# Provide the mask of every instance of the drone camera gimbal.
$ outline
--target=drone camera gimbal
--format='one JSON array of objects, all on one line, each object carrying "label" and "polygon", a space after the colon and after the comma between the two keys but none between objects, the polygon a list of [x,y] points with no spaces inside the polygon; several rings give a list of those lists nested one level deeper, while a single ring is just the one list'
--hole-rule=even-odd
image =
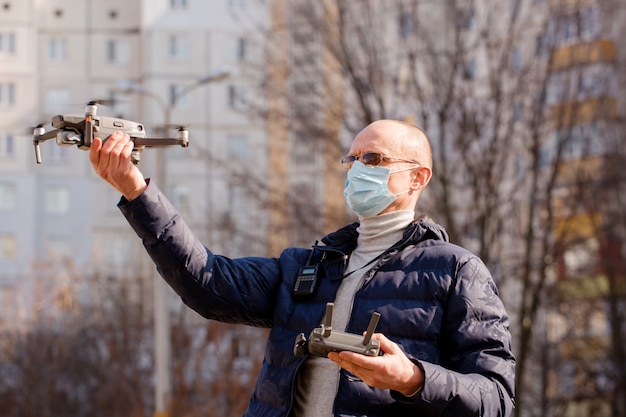
[{"label": "drone camera gimbal", "polygon": [[118,118],[97,116],[97,102],[93,101],[86,105],[85,115],[57,115],[52,118],[52,125],[54,130],[47,132],[42,124],[35,128],[33,142],[35,149],[36,163],[42,164],[39,144],[50,139],[55,139],[58,146],[71,146],[76,145],[79,149],[88,150],[95,136],[105,139],[116,131],[122,131],[129,135],[134,145],[131,157],[133,163],[137,164],[140,160],[140,153],[147,147],[178,145],[184,147],[189,147],[189,137],[188,132],[184,127],[180,127],[175,138],[148,138],[143,125],[139,123]]}]

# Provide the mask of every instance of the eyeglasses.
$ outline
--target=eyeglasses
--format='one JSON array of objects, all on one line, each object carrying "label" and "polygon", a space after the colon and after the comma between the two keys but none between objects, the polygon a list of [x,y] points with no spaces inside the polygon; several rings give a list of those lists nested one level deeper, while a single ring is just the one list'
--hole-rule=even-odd
[{"label": "eyeglasses", "polygon": [[379,153],[369,152],[371,153],[366,153],[360,156],[350,155],[344,156],[341,160],[342,167],[346,170],[350,169],[355,161],[360,160],[363,164],[371,166],[376,166],[382,163],[383,159],[402,162],[406,162],[414,164],[420,164],[418,162],[405,159],[388,156]]}]

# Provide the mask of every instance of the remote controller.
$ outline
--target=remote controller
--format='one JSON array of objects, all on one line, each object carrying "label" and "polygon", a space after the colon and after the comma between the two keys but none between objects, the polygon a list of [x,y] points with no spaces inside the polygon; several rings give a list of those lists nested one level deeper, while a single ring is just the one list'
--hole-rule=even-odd
[{"label": "remote controller", "polygon": [[380,353],[380,342],[371,338],[375,330],[381,315],[376,312],[373,313],[365,335],[364,336],[332,330],[332,315],[334,303],[327,303],[324,321],[318,328],[313,329],[307,341],[304,333],[299,334],[294,345],[294,354],[297,356],[303,356],[308,353],[308,354],[325,357],[331,352],[349,351],[362,354],[368,356],[378,356]]}]

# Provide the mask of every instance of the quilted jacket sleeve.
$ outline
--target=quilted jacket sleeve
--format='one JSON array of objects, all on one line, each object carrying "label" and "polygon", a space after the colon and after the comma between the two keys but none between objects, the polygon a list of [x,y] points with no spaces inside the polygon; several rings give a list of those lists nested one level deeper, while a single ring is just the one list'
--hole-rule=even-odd
[{"label": "quilted jacket sleeve", "polygon": [[280,281],[280,271],[278,259],[248,257],[250,258],[231,259],[213,254],[194,235],[171,204],[152,182],[141,196],[130,202],[122,198],[118,206],[139,237],[160,274],[182,299],[185,303],[204,317],[230,323],[242,323],[262,327],[272,326],[275,289]]},{"label": "quilted jacket sleeve", "polygon": [[514,405],[515,360],[511,348],[511,337],[508,329],[509,320],[494,283],[488,270],[478,258],[473,257],[457,270],[455,285],[451,289],[441,341],[442,359],[441,364],[436,364],[414,360],[425,372],[425,383],[419,394],[412,398],[404,398],[398,393],[393,393],[394,397],[403,401],[413,401],[432,410],[434,415],[449,416],[482,416],[491,417],[511,415]]}]

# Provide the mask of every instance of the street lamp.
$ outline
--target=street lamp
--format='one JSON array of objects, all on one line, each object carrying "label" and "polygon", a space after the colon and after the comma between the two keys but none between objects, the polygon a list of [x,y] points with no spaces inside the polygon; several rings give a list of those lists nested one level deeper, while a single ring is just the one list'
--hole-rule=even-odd
[{"label": "street lamp", "polygon": [[[168,102],[160,95],[152,91],[147,89],[140,84],[127,80],[121,80],[118,84],[117,92],[124,94],[128,94],[135,93],[149,97],[155,101],[162,110],[163,118],[163,124],[160,130],[164,136],[167,136],[168,130],[171,125],[171,115],[172,111],[182,98],[198,88],[211,83],[222,81],[230,76],[230,71],[226,69],[218,69],[197,80],[193,83],[169,96]],[[156,172],[155,178],[160,187],[167,192],[167,179],[165,175],[166,167],[165,148],[159,147],[156,151]]]},{"label": "street lamp", "polygon": [[184,88],[180,91],[170,97],[169,109],[172,109],[177,103],[181,99],[186,95],[197,88],[210,83],[222,81],[230,76],[230,71],[223,69],[219,69],[199,79],[194,83]]},{"label": "street lamp", "polygon": [[149,97],[153,99],[158,104],[162,111],[164,120],[163,124],[164,128],[163,131],[166,132],[171,122],[171,112],[182,98],[194,90],[207,84],[221,81],[229,77],[231,73],[226,69],[218,69],[197,80],[192,84],[187,86],[171,95],[167,101],[160,95],[135,82],[128,80],[120,80],[115,91],[122,94],[130,94],[135,93]]},{"label": "street lamp", "polygon": [[[153,281],[154,311],[155,351],[155,408],[154,417],[168,417],[168,406],[171,400],[170,335],[169,312],[167,304],[167,285],[158,275]],[[117,91],[123,94],[137,93],[151,98],[156,101],[161,108],[163,115],[163,127],[162,131],[166,137],[171,120],[171,112],[182,98],[194,90],[207,84],[220,81],[230,76],[230,71],[221,69],[206,75],[190,85],[171,95],[168,101],[151,90],[145,89],[142,85],[127,81],[120,82]],[[156,182],[166,190],[166,161],[164,148],[158,147],[156,151]]]}]

